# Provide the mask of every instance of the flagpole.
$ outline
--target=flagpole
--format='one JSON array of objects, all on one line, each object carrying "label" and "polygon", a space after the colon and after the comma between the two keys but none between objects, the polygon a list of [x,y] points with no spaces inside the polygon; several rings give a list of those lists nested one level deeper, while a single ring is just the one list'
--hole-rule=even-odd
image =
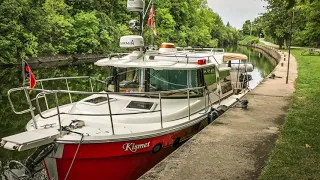
[{"label": "flagpole", "polygon": [[24,88],[25,84],[25,78],[26,80],[25,73],[25,62],[21,57],[21,64],[22,72],[21,70],[23,81],[22,85]]},{"label": "flagpole", "polygon": [[291,53],[291,47],[292,35],[292,31],[294,20],[294,7],[292,8],[291,23],[290,30],[289,45],[289,50],[288,54],[289,53],[287,69],[286,84],[288,84],[289,74],[290,59]]}]

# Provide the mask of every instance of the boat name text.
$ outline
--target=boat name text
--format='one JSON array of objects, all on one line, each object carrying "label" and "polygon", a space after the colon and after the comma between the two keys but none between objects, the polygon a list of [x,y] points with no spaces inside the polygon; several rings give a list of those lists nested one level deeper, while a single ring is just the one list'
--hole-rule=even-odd
[{"label": "boat name text", "polygon": [[150,140],[149,142],[142,144],[129,143],[125,143],[122,147],[124,150],[125,151],[131,150],[129,151],[134,152],[135,152],[139,149],[146,148],[150,146]]}]

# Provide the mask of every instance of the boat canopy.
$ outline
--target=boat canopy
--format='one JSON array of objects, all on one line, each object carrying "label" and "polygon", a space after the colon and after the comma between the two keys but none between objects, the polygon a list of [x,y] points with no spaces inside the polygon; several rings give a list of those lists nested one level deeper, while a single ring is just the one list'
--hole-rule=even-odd
[{"label": "boat canopy", "polygon": [[248,59],[246,55],[235,53],[224,53],[224,57],[223,58],[224,62],[227,62],[233,60],[246,60]]}]

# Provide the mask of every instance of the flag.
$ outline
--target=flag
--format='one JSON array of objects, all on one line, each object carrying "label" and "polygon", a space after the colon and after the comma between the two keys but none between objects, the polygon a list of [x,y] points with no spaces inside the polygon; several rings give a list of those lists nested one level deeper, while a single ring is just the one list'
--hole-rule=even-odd
[{"label": "flag", "polygon": [[24,81],[27,81],[25,80],[29,79],[29,82],[30,88],[34,88],[36,85],[36,80],[34,75],[31,70],[31,69],[25,60],[24,62],[23,60],[24,64],[24,79],[25,77]]},{"label": "flag", "polygon": [[150,10],[148,21],[148,24],[147,24],[153,31],[155,36],[157,36],[157,34],[155,24],[155,13],[154,6],[152,3],[152,6]]}]

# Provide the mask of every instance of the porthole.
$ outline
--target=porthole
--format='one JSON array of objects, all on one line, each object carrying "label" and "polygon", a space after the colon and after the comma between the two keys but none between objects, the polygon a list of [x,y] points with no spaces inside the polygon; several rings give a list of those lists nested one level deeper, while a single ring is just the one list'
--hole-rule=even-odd
[{"label": "porthole", "polygon": [[156,145],[155,145],[152,150],[152,154],[153,152],[154,154],[160,151],[162,147],[162,144],[160,143]]},{"label": "porthole", "polygon": [[179,137],[177,138],[176,138],[173,144],[173,147],[175,147],[179,145],[180,141],[181,138]]}]

